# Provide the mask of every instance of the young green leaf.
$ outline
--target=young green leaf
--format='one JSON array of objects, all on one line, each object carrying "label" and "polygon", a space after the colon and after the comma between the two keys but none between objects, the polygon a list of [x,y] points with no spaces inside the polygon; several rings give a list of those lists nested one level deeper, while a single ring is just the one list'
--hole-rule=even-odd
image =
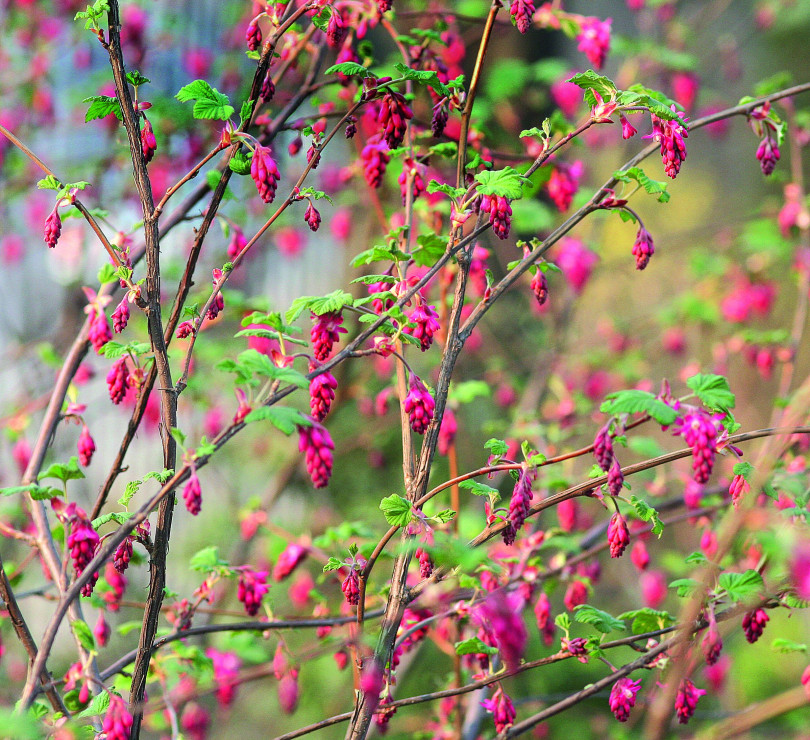
[{"label": "young green leaf", "polygon": [[670,196],[667,190],[667,183],[653,180],[647,176],[645,172],[639,167],[633,167],[626,170],[618,170],[613,173],[613,177],[622,182],[628,183],[635,180],[648,194],[656,196],[658,202],[665,203],[670,200]]},{"label": "young green leaf", "polygon": [[625,626],[624,622],[608,613],[586,604],[582,604],[575,607],[575,620],[581,623],[588,624],[594,627],[599,631],[605,634],[615,630],[624,630]]},{"label": "young green leaf", "polygon": [[297,426],[311,426],[311,423],[307,417],[296,409],[287,406],[262,406],[251,411],[245,418],[245,423],[251,423],[263,420],[267,420],[288,437],[296,430]]},{"label": "young green leaf", "polygon": [[456,655],[482,654],[495,655],[498,653],[498,648],[486,644],[479,637],[472,637],[465,640],[455,643],[455,649]]},{"label": "young green leaf", "polygon": [[728,380],[723,376],[712,374],[697,374],[687,379],[686,384],[693,390],[695,394],[708,408],[721,412],[725,412],[735,407],[735,395],[730,391]]},{"label": "young green leaf", "polygon": [[120,103],[116,97],[104,96],[91,96],[83,99],[83,103],[91,103],[85,115],[85,123],[95,120],[103,118],[110,114],[114,114],[119,121],[123,121],[123,115],[121,111]]},{"label": "young green leaf", "polygon": [[336,570],[344,566],[346,564],[339,559],[333,556],[330,556],[327,563],[323,566],[323,572],[328,572]]},{"label": "young green leaf", "polygon": [[612,393],[607,395],[605,400],[600,407],[601,412],[612,415],[639,413],[646,413],[663,426],[667,426],[673,423],[677,417],[676,411],[649,392],[635,389],[631,389]]},{"label": "young green leaf", "polygon": [[69,480],[85,479],[85,474],[79,469],[77,456],[72,456],[67,464],[54,463],[50,465],[48,469],[40,474],[38,478],[40,480],[54,478],[59,480],[65,483]]},{"label": "young green leaf", "polygon": [[499,170],[479,172],[474,179],[479,183],[478,192],[483,195],[493,195],[507,198],[511,200],[519,200],[523,194],[523,183],[528,179],[510,167]]},{"label": "young green leaf", "polygon": [[198,119],[213,120],[227,120],[234,112],[234,108],[230,104],[228,97],[211,86],[206,81],[198,79],[181,88],[175,96],[180,102],[195,101],[193,109],[193,116]]},{"label": "young green leaf", "polygon": [[379,506],[390,526],[404,527],[409,524],[413,517],[410,502],[395,493],[382,499]]},{"label": "young green leaf", "polygon": [[744,601],[756,596],[764,589],[764,583],[762,577],[756,570],[750,569],[742,573],[726,572],[719,575],[718,580],[719,586],[726,591],[729,598],[735,601]]},{"label": "young green leaf", "polygon": [[217,546],[209,546],[196,552],[191,558],[189,562],[191,569],[199,572],[208,573],[218,569],[228,567],[228,563],[220,558]]},{"label": "young green leaf", "polygon": [[70,622],[71,629],[83,648],[88,652],[94,652],[96,649],[95,640],[92,632],[88,625],[83,620],[76,620]]},{"label": "young green leaf", "polygon": [[500,498],[500,492],[495,488],[478,482],[474,480],[466,480],[459,483],[459,488],[470,490],[474,495],[481,496],[489,496],[494,495]]},{"label": "young green leaf", "polygon": [[348,77],[355,76],[363,78],[373,77],[374,76],[367,68],[360,64],[355,62],[344,62],[332,66],[327,69],[325,73],[326,75],[341,74]]}]

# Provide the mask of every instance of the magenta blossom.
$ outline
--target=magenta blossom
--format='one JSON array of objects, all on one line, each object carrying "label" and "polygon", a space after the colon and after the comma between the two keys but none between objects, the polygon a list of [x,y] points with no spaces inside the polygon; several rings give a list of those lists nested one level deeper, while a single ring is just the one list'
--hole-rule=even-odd
[{"label": "magenta blossom", "polygon": [[512,726],[516,715],[513,703],[508,695],[504,693],[500,685],[491,698],[481,702],[481,706],[493,715],[496,732],[500,733]]},{"label": "magenta blossom", "polygon": [[246,613],[250,616],[255,616],[258,612],[263,598],[270,588],[267,582],[268,571],[253,571],[250,567],[246,566],[240,570],[238,585],[237,597],[244,605]]},{"label": "magenta blossom", "polygon": [[576,294],[580,294],[590,278],[593,269],[599,258],[595,253],[586,247],[582,241],[574,237],[566,237],[560,240],[558,256],[556,262]]},{"label": "magenta blossom", "polygon": [[501,659],[508,670],[519,666],[525,651],[528,636],[521,614],[523,599],[516,593],[508,593],[503,589],[497,589],[490,594],[485,601],[474,609],[473,614],[476,621],[491,633],[500,652]]},{"label": "magenta blossom", "polygon": [[626,677],[618,680],[612,687],[609,699],[609,706],[616,719],[620,722],[626,722],[629,717],[630,711],[635,706],[636,696],[641,686],[641,681],[634,681]]},{"label": "magenta blossom", "polygon": [[578,50],[584,53],[597,70],[602,68],[609,50],[611,41],[611,18],[601,21],[595,17],[586,17],[582,19],[581,30],[577,36]]}]

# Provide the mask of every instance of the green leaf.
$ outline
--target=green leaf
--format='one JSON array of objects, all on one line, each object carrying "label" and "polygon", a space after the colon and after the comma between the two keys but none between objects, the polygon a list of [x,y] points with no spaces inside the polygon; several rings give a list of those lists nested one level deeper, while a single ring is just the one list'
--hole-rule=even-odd
[{"label": "green leaf", "polygon": [[329,6],[324,6],[320,11],[320,12],[312,17],[312,23],[320,30],[325,33],[326,33],[328,27],[328,23],[332,15],[332,8]]},{"label": "green leaf", "polygon": [[639,518],[643,521],[647,522],[651,521],[653,525],[651,531],[660,537],[663,531],[663,525],[656,510],[645,502],[634,495],[631,495],[630,502]]},{"label": "green leaf", "polygon": [[466,480],[459,483],[459,488],[470,490],[474,495],[483,496],[496,496],[497,501],[500,497],[500,492],[495,488],[478,482],[474,480]]},{"label": "green leaf", "polygon": [[252,114],[254,107],[256,101],[252,100],[245,100],[242,104],[240,110],[240,120],[243,122],[249,120]]},{"label": "green leaf", "polygon": [[36,484],[28,484],[30,485],[5,488],[0,489],[0,496],[12,496],[20,494],[29,494],[33,500],[47,500],[64,495],[64,492],[54,487],[43,487]]},{"label": "green leaf", "polygon": [[382,499],[379,506],[390,526],[403,527],[409,524],[413,518],[410,502],[395,493]]},{"label": "green leaf", "polygon": [[11,740],[41,740],[47,736],[44,729],[37,720],[32,715],[25,713],[20,715],[11,709],[0,708],[0,726],[2,729],[4,739]]},{"label": "green leaf", "polygon": [[474,179],[479,183],[478,192],[483,195],[494,195],[507,198],[511,200],[517,200],[521,198],[523,193],[523,182],[528,179],[512,168],[508,167],[500,170],[479,172]]},{"label": "green leaf", "polygon": [[733,470],[733,475],[741,475],[746,481],[750,482],[751,475],[755,472],[755,468],[750,464],[746,462],[739,462],[734,465]]},{"label": "green leaf", "polygon": [[351,283],[362,283],[366,285],[372,284],[383,283],[389,284],[398,282],[398,278],[391,275],[376,274],[372,275],[366,275],[352,280]]},{"label": "green leaf", "polygon": [[702,564],[707,562],[706,556],[702,552],[697,551],[693,552],[684,559],[687,564]]},{"label": "green leaf", "polygon": [[420,84],[428,85],[443,96],[448,96],[450,93],[449,89],[441,82],[436,71],[430,70],[415,70],[408,67],[401,62],[394,65],[396,69],[400,72],[405,79],[414,81]]},{"label": "green leaf", "polygon": [[764,587],[764,583],[761,575],[752,568],[742,573],[726,572],[719,575],[718,580],[719,586],[725,590],[729,598],[735,601],[744,601],[761,593]]},{"label": "green leaf", "polygon": [[700,588],[700,584],[692,578],[683,578],[681,579],[677,579],[669,584],[669,588],[676,588],[678,597],[689,597]]},{"label": "green leaf", "polygon": [[555,625],[563,631],[567,633],[570,630],[571,622],[570,618],[567,613],[563,612],[555,616]]},{"label": "green leaf", "polygon": [[632,620],[631,631],[635,634],[641,634],[667,628],[676,622],[675,618],[666,611],[659,611],[646,607],[640,609],[629,611],[619,615],[617,619],[626,620]]},{"label": "green leaf", "polygon": [[38,189],[44,189],[58,191],[62,189],[61,183],[52,175],[49,175],[44,178],[38,181],[37,186]]},{"label": "green leaf", "polygon": [[665,203],[669,201],[670,196],[667,190],[667,183],[653,180],[647,176],[645,172],[639,167],[633,167],[627,170],[618,170],[613,173],[613,177],[622,182],[628,183],[632,181],[636,182],[649,194],[657,197],[658,202]]},{"label": "green leaf", "polygon": [[161,485],[165,485],[174,474],[174,469],[164,469],[159,472],[153,471],[149,472],[144,475],[143,480],[154,479],[158,481]]},{"label": "green leaf", "polygon": [[311,424],[306,416],[296,409],[288,407],[275,405],[273,406],[263,406],[252,411],[245,417],[245,423],[252,423],[258,421],[267,420],[288,437],[295,431],[297,426],[310,426]]},{"label": "green leaf", "polygon": [[455,643],[455,649],[456,655],[482,654],[495,655],[498,653],[498,648],[486,644],[479,637],[472,637],[465,640]]},{"label": "green leaf", "polygon": [[801,652],[805,654],[808,650],[807,644],[800,643],[784,638],[775,638],[772,642],[771,646],[772,650],[781,653]]},{"label": "green leaf", "polygon": [[187,435],[178,428],[172,427],[169,431],[171,435],[180,446],[184,446],[187,438]]},{"label": "green leaf", "polygon": [[615,630],[625,630],[625,625],[623,621],[614,617],[608,613],[586,604],[575,606],[574,613],[575,620],[580,623],[588,624],[594,627],[599,631],[605,634]]},{"label": "green leaf", "polygon": [[198,119],[215,120],[227,120],[234,113],[234,109],[231,105],[227,96],[213,88],[206,81],[198,79],[181,88],[175,96],[180,102],[186,102],[192,100],[196,101],[193,108],[193,116]]},{"label": "green leaf", "polygon": [[38,480],[55,478],[65,483],[69,480],[85,479],[85,474],[79,469],[77,456],[72,456],[67,464],[54,463],[45,471],[39,475]]},{"label": "green leaf", "polygon": [[318,315],[339,312],[345,305],[353,305],[353,297],[348,293],[340,289],[324,296],[302,296],[294,300],[290,308],[285,314],[285,319],[287,323],[292,323],[307,309]]},{"label": "green leaf", "polygon": [[205,573],[208,573],[223,567],[227,567],[228,563],[220,558],[217,546],[209,546],[200,550],[193,555],[189,561],[189,565],[192,570]]},{"label": "green leaf", "polygon": [[95,640],[92,632],[88,625],[83,620],[76,620],[70,622],[71,629],[83,648],[88,652],[95,652],[96,649]]},{"label": "green leaf", "polygon": [[130,84],[136,87],[146,84],[151,82],[151,80],[142,75],[139,71],[133,70],[126,73],[126,77]]},{"label": "green leaf", "polygon": [[82,100],[85,103],[91,103],[85,115],[85,122],[103,118],[110,114],[114,114],[119,121],[123,120],[120,103],[116,97],[102,96],[91,96]]},{"label": "green leaf", "polygon": [[86,708],[77,716],[82,717],[91,717],[104,715],[109,707],[111,699],[110,698],[110,694],[106,691],[102,691],[93,697]]},{"label": "green leaf", "polygon": [[484,444],[484,448],[490,450],[491,454],[497,457],[503,457],[509,452],[509,445],[503,440],[491,438]]},{"label": "green leaf", "polygon": [[103,515],[92,521],[92,527],[97,530],[102,526],[112,521],[116,523],[119,526],[123,525],[127,520],[133,516],[133,513],[129,512],[110,512]]},{"label": "green leaf", "polygon": [[97,277],[99,283],[104,284],[118,280],[116,267],[109,263],[105,263],[99,270]]},{"label": "green leaf", "polygon": [[437,520],[442,523],[446,523],[452,520],[456,516],[457,512],[451,509],[447,509],[439,512],[435,514],[432,518]]},{"label": "green leaf", "polygon": [[449,394],[451,399],[461,404],[466,404],[471,402],[477,398],[486,398],[492,396],[492,390],[490,384],[481,380],[471,380],[467,381],[463,381],[452,386]]},{"label": "green leaf", "polygon": [[735,396],[730,390],[727,379],[723,376],[712,374],[697,374],[687,379],[686,383],[707,407],[713,410],[724,412],[735,407]]},{"label": "green leaf", "polygon": [[228,163],[229,168],[236,174],[243,176],[250,174],[251,162],[247,155],[240,151],[237,151],[231,158]]},{"label": "green leaf", "polygon": [[[679,106],[671,99],[659,91],[650,89],[637,83],[630,86],[627,91],[620,92],[617,97],[617,102],[621,105],[643,106],[660,118],[667,120],[678,120],[679,118],[677,110]],[[676,112],[671,109],[672,104],[676,104]]]},{"label": "green leaf", "polygon": [[418,235],[417,240],[418,248],[413,251],[413,257],[416,264],[420,266],[432,266],[445,252],[447,248],[447,244],[446,239],[433,233]]},{"label": "green leaf", "polygon": [[584,92],[584,99],[588,106],[592,108],[596,106],[599,102],[593,92],[597,92],[604,102],[616,97],[617,89],[615,83],[607,77],[598,74],[592,70],[586,70],[586,71],[575,75],[567,81],[581,88]]},{"label": "green leaf", "polygon": [[795,593],[789,592],[782,597],[782,601],[788,608],[804,609],[810,607],[810,601],[799,598]]},{"label": "green leaf", "polygon": [[375,76],[367,68],[360,64],[355,62],[345,62],[333,65],[327,69],[325,73],[326,75],[337,74],[341,74],[348,77],[354,76],[358,76],[362,78],[366,78]]},{"label": "green leaf", "polygon": [[346,564],[339,559],[333,556],[330,556],[327,563],[323,566],[323,572],[328,572],[336,570],[344,566]]},{"label": "green leaf", "polygon": [[142,482],[141,480],[134,480],[127,483],[125,488],[125,492],[118,501],[119,505],[127,507],[130,501],[136,494]]},{"label": "green leaf", "polygon": [[612,415],[639,413],[646,413],[663,426],[667,426],[673,423],[677,418],[677,412],[651,393],[635,389],[631,389],[612,393],[607,395],[605,400],[600,407],[601,412]]}]

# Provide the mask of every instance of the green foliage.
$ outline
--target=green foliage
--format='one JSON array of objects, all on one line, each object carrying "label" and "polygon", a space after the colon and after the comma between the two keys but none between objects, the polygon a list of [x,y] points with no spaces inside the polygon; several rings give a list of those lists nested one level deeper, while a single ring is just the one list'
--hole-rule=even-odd
[{"label": "green foliage", "polygon": [[639,518],[643,521],[648,522],[652,522],[652,532],[660,537],[663,531],[663,525],[656,510],[644,501],[636,497],[635,495],[631,495],[630,502]]},{"label": "green foliage", "polygon": [[636,389],[630,389],[608,394],[600,407],[600,411],[606,414],[614,415],[638,413],[646,413],[664,427],[671,424],[678,418],[675,410],[649,392]]},{"label": "green foliage", "polygon": [[213,88],[206,81],[198,79],[181,88],[175,96],[178,101],[183,102],[194,101],[193,114],[195,118],[207,120],[227,120],[235,112],[227,96]]},{"label": "green foliage", "polygon": [[728,380],[722,376],[711,374],[698,374],[687,379],[686,383],[700,400],[711,410],[726,413],[735,406],[735,395],[730,391]]},{"label": "green foliage", "polygon": [[622,620],[613,616],[608,613],[590,605],[584,604],[574,607],[574,617],[577,622],[587,624],[594,627],[601,633],[606,634],[613,631],[624,630],[625,626]]},{"label": "green foliage", "polygon": [[567,81],[581,88],[584,92],[584,99],[587,105],[592,108],[596,107],[600,103],[594,93],[599,95],[603,102],[613,99],[617,94],[617,89],[615,83],[605,76],[600,75],[592,70],[587,70],[584,72],[576,74]]},{"label": "green foliage", "polygon": [[71,629],[78,640],[84,649],[89,652],[95,652],[96,648],[95,641],[93,634],[89,626],[83,620],[75,620],[70,622]]},{"label": "green foliage", "polygon": [[82,102],[90,104],[85,115],[85,123],[106,117],[108,115],[113,114],[119,121],[123,121],[123,115],[121,109],[119,100],[115,97],[105,96],[91,96],[84,99]]},{"label": "green foliage", "polygon": [[521,198],[523,193],[523,183],[528,179],[510,167],[506,167],[500,170],[479,172],[474,179],[479,183],[478,192],[483,195],[493,195],[507,198],[511,200],[517,200]]},{"label": "green foliage", "polygon": [[80,470],[77,456],[72,456],[67,464],[57,463],[53,463],[43,472],[38,477],[39,481],[53,478],[62,481],[64,485],[68,480],[77,480],[86,478],[84,472]]},{"label": "green foliage", "polygon": [[337,290],[324,296],[303,296],[295,299],[285,315],[286,323],[292,323],[307,309],[316,315],[320,315],[339,312],[345,306],[353,304],[353,297],[348,293],[342,290]]},{"label": "green foliage", "polygon": [[222,559],[219,554],[219,548],[216,546],[208,546],[195,553],[189,560],[189,566],[192,570],[203,573],[220,572],[224,572],[228,570],[229,566],[228,562]]},{"label": "green foliage", "polygon": [[477,654],[498,655],[498,648],[488,645],[477,637],[472,637],[454,644],[456,655],[460,656],[464,655]]},{"label": "green foliage", "polygon": [[267,420],[283,433],[288,436],[292,434],[298,426],[311,426],[311,421],[301,412],[295,409],[289,407],[273,405],[274,406],[263,406],[251,411],[244,419],[245,423],[250,423]]},{"label": "green foliage", "polygon": [[49,500],[55,497],[64,495],[62,490],[52,487],[45,487],[34,484],[30,484],[22,486],[10,487],[0,489],[0,496],[8,497],[13,496],[26,494],[30,495],[33,500]]},{"label": "green foliage", "polygon": [[647,176],[645,172],[641,168],[636,166],[625,170],[618,170],[613,173],[613,177],[621,182],[628,183],[634,181],[649,194],[656,196],[658,202],[665,203],[669,201],[670,196],[667,190],[667,183],[653,180]]},{"label": "green foliage", "polygon": [[718,577],[718,584],[725,592],[729,599],[733,601],[747,601],[761,593],[764,587],[762,576],[756,570],[750,569],[742,573],[727,572],[721,573]]},{"label": "green foliage", "polygon": [[374,76],[367,68],[360,64],[353,62],[344,62],[339,64],[333,65],[328,68],[325,73],[326,75],[341,74],[348,77],[357,76],[363,78],[368,78]]},{"label": "green foliage", "polygon": [[625,620],[632,620],[631,630],[633,634],[641,634],[667,628],[676,622],[675,618],[666,611],[660,611],[647,607],[629,611],[619,614],[618,619]]},{"label": "green foliage", "polygon": [[382,511],[389,525],[399,527],[407,526],[413,519],[412,507],[409,501],[402,497],[396,494],[383,498],[380,502],[379,507]]}]

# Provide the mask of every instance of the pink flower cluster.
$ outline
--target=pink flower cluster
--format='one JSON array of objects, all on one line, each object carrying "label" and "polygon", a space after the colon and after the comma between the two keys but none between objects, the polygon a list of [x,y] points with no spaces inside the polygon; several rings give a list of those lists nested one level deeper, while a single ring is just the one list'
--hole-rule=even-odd
[{"label": "pink flower cluster", "polygon": [[529,30],[535,9],[533,0],[512,0],[510,7],[510,14],[513,22],[521,34],[525,34]]},{"label": "pink flower cluster", "polygon": [[331,353],[334,345],[339,339],[339,333],[347,333],[347,329],[342,327],[343,317],[339,312],[328,312],[320,315],[312,314],[313,326],[311,330],[311,338],[315,359],[321,361],[325,361]]},{"label": "pink flower cluster", "polygon": [[683,436],[686,443],[692,450],[694,481],[700,484],[706,483],[710,478],[716,454],[716,440],[718,436],[718,430],[717,426],[720,416],[712,416],[700,409],[694,409],[677,420],[673,428],[673,434]]},{"label": "pink flower cluster", "polygon": [[595,17],[583,17],[580,30],[577,38],[579,51],[584,53],[597,70],[602,68],[610,48],[611,38],[611,18],[601,21]]},{"label": "pink flower cluster", "polygon": [[616,719],[620,722],[626,722],[629,717],[630,712],[635,704],[637,694],[641,686],[641,682],[624,677],[620,679],[613,685],[609,698],[609,706]]},{"label": "pink flower cluster", "polygon": [[251,162],[250,172],[251,176],[255,183],[260,196],[265,203],[270,203],[274,200],[277,187],[277,183],[280,178],[280,174],[277,166],[271,155],[271,150],[267,147],[257,144],[255,148]]},{"label": "pink flower cluster", "polygon": [[502,240],[508,237],[511,226],[511,219],[512,211],[509,200],[505,197],[492,195],[483,195],[480,207],[481,211],[489,214],[489,221],[496,235]]},{"label": "pink flower cluster", "polygon": [[255,616],[258,612],[263,598],[269,589],[267,582],[268,571],[253,571],[250,567],[246,566],[240,570],[238,584],[237,594],[238,600],[244,604],[246,613],[250,616]]},{"label": "pink flower cluster", "polygon": [[[337,381],[331,373],[327,372],[323,372],[312,379],[309,386],[310,400],[310,405],[312,417],[318,422],[323,421],[328,414],[335,397],[335,391],[337,387]],[[311,362],[309,368],[311,372],[317,369],[317,365]]]},{"label": "pink flower cluster", "polygon": [[651,115],[653,132],[643,138],[650,138],[660,143],[660,151],[666,174],[673,179],[678,175],[682,164],[687,155],[684,139],[688,137],[688,131],[686,127],[687,118],[676,111],[674,104],[670,108],[677,113],[677,118],[672,120],[660,118],[654,114]]},{"label": "pink flower cluster", "polygon": [[406,326],[403,331],[419,340],[421,351],[426,351],[432,344],[435,333],[440,329],[439,315],[433,306],[428,305],[422,298],[420,302],[407,319],[412,322],[417,326]]},{"label": "pink flower cluster", "polygon": [[334,444],[326,428],[314,420],[311,426],[298,425],[299,439],[299,451],[304,452],[306,461],[307,470],[315,488],[322,488],[326,486],[332,473]]},{"label": "pink flower cluster", "polygon": [[411,373],[409,384],[409,390],[404,403],[404,408],[409,417],[410,425],[413,431],[418,434],[424,434],[432,420],[435,402],[432,396],[422,381],[415,373]]}]

